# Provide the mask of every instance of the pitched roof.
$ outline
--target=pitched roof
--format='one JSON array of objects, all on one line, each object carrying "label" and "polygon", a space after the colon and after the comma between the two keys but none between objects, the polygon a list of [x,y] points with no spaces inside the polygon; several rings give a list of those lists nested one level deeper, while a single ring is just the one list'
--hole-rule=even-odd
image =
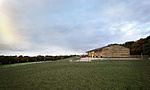
[{"label": "pitched roof", "polygon": [[[89,51],[86,51],[86,54],[87,52],[95,51],[95,50],[100,50],[106,47],[108,47],[113,45],[118,45],[118,44],[111,44],[111,45],[107,45],[108,46],[100,47],[100,48],[96,48],[97,49],[89,50]],[[128,47],[122,46],[123,47],[127,48]],[[121,46],[120,44],[119,46]],[[128,49],[129,49],[129,48]]]}]

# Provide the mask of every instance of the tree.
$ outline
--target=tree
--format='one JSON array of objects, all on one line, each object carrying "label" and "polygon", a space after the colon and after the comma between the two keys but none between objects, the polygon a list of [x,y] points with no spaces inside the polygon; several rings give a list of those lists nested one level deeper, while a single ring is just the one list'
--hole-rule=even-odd
[{"label": "tree", "polygon": [[150,39],[148,40],[147,38],[148,42],[148,43],[144,45],[143,46],[143,54],[148,55],[150,55]]},{"label": "tree", "polygon": [[149,43],[150,41],[150,37],[149,35],[146,39],[147,43]]},{"label": "tree", "polygon": [[146,39],[141,38],[141,39],[137,41],[132,45],[131,52],[132,54],[141,55],[139,54],[143,53],[143,45],[146,44],[147,40],[146,42]]},{"label": "tree", "polygon": [[29,57],[28,56],[24,56],[21,60],[21,62],[27,62],[28,59],[29,61]]},{"label": "tree", "polygon": [[124,46],[131,49],[133,44],[136,42],[133,41],[128,41],[130,42],[124,42],[126,43],[122,45]]},{"label": "tree", "polygon": [[44,61],[44,56],[38,55],[37,58],[38,61]]}]

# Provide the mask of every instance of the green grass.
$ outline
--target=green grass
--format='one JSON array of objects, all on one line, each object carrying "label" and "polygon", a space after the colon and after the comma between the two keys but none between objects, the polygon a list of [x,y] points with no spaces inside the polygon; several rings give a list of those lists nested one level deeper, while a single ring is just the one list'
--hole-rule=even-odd
[{"label": "green grass", "polygon": [[30,62],[18,63],[11,64],[1,65],[0,68],[5,68],[17,66],[24,65],[33,64],[40,63],[51,62],[49,61],[38,61],[36,62]]},{"label": "green grass", "polygon": [[10,68],[0,69],[0,90],[5,90],[3,89],[12,90],[23,90],[21,89],[29,90],[33,89],[34,90],[44,89],[51,90],[55,89],[58,90],[90,90],[88,89],[97,90],[104,89],[109,90],[107,89],[118,90],[146,90],[150,89],[150,62],[149,60],[137,61],[124,61],[126,60],[120,61],[115,61],[111,60],[108,62],[107,60],[88,62],[69,62],[70,58],[69,59],[61,60],[53,62],[40,63],[27,65],[24,65]]}]

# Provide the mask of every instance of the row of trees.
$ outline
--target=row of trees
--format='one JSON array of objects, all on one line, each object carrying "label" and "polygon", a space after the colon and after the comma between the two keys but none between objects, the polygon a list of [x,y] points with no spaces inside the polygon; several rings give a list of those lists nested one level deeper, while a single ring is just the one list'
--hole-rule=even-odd
[{"label": "row of trees", "polygon": [[150,55],[150,36],[146,37],[148,38],[142,38],[136,41],[132,41],[126,42],[123,44],[120,45],[130,48],[130,51],[131,55],[140,55],[142,53],[146,55]]},{"label": "row of trees", "polygon": [[65,59],[73,56],[75,55],[66,56],[68,55],[64,56],[40,56],[42,55],[32,57],[26,56],[25,56],[19,55],[21,56],[16,57],[18,56],[0,56],[0,62],[3,64],[9,64],[9,62],[14,63],[18,63],[19,62],[20,63],[25,62],[29,62],[42,61],[55,61],[61,59]]}]

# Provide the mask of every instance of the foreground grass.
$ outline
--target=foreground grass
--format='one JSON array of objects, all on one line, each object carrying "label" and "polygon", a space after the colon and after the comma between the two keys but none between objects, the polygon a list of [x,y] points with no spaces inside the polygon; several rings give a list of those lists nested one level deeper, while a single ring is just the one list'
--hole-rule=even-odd
[{"label": "foreground grass", "polygon": [[138,89],[142,90],[146,90],[150,89],[150,61],[146,60],[142,61],[108,61],[110,62],[103,60],[104,61],[83,62],[69,62],[70,58],[65,60],[61,60],[56,62],[36,63],[38,64],[25,65],[17,67],[8,68],[2,69],[0,69],[0,90],[7,89],[21,90],[22,89],[35,89],[33,90],[40,89],[55,89],[60,90],[64,89],[68,90],[75,90],[79,89],[80,90],[85,89],[83,90],[91,89],[95,90],[104,89],[109,90],[107,89],[129,90]]}]

